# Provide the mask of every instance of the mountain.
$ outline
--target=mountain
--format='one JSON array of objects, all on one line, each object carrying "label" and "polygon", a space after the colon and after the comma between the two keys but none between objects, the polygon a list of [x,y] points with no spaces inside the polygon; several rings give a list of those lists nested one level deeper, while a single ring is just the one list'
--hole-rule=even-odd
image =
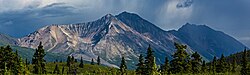
[{"label": "mountain", "polygon": [[[35,51],[34,49],[23,47],[17,46],[17,38],[15,38],[5,34],[1,34],[0,32],[0,46],[3,46],[10,45],[14,52],[17,51],[18,51],[19,55],[24,59],[28,59],[30,62]],[[45,57],[46,61],[51,62],[55,61],[55,59],[62,60],[66,60],[63,58],[66,58],[66,56],[61,55],[53,53],[47,53],[47,55]]]},{"label": "mountain", "polygon": [[214,30],[209,27],[205,25],[196,25],[187,23],[181,27],[178,31],[168,31],[173,34],[179,38],[184,42],[188,44],[191,48],[193,50],[198,52],[205,57],[210,60],[213,59],[213,56],[219,56],[222,54],[226,55],[227,56],[233,53],[239,52],[243,50],[246,46],[245,46],[241,43],[232,37],[220,31],[218,31]]},{"label": "mountain", "polygon": [[10,36],[0,33],[0,45],[13,45],[17,44],[16,38],[14,38]]},{"label": "mountain", "polygon": [[[206,26],[200,26],[189,24],[185,25],[177,31],[174,30],[170,31],[165,31],[161,29],[155,25],[135,14],[126,12],[123,12],[117,15],[108,14],[95,21],[84,23],[73,24],[57,25],[52,25],[46,26],[22,38],[18,38],[18,45],[24,47],[33,48],[37,47],[40,41],[42,41],[44,46],[48,53],[54,53],[64,55],[71,55],[78,59],[82,57],[87,61],[91,61],[92,58],[96,58],[100,55],[102,64],[115,67],[119,66],[121,56],[125,56],[127,61],[130,68],[135,68],[130,66],[136,65],[139,54],[145,54],[148,46],[151,45],[154,51],[158,65],[163,62],[166,55],[171,59],[171,55],[175,50],[174,46],[174,42],[182,43],[188,46],[187,52],[191,54],[195,51],[201,53],[205,60],[209,60],[215,55],[217,56],[221,53],[225,53],[238,52],[235,50],[245,46],[236,40],[225,34],[221,32],[212,29]],[[210,32],[204,35],[201,33],[205,33]],[[200,31],[199,35],[197,31]],[[219,46],[213,46],[217,44]],[[227,50],[229,52],[223,52]]]}]

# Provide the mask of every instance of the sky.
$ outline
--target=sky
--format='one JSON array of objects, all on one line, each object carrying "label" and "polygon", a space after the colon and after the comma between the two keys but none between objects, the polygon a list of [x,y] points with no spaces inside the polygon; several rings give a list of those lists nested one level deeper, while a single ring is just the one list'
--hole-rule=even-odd
[{"label": "sky", "polygon": [[98,19],[106,14],[111,14],[116,15],[124,11],[125,11],[137,14],[161,28],[165,30],[170,30],[174,29],[176,30],[186,23],[196,24],[201,25],[206,25],[216,30],[222,31],[227,34],[235,38],[240,41],[244,44],[250,47],[250,0],[0,0],[0,33],[8,34],[8,35],[19,38],[29,34],[42,27],[53,24],[64,24],[81,23],[86,22],[93,21]]}]

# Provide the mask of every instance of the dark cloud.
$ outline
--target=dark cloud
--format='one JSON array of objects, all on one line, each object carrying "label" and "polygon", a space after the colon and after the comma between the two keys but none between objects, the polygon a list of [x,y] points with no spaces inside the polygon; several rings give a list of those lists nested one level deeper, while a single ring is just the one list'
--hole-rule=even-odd
[{"label": "dark cloud", "polygon": [[138,14],[143,18],[151,22],[161,28],[166,30],[173,29],[177,29],[187,22],[194,24],[204,24],[214,29],[222,31],[237,39],[238,39],[250,47],[250,41],[242,40],[239,38],[246,37],[250,37],[249,31],[250,25],[250,8],[250,0],[188,0],[156,0],[158,1],[150,0],[97,0],[76,0],[72,1],[64,0],[55,1],[42,4],[38,2],[28,3],[32,5],[25,6],[25,8],[21,10],[15,10],[18,5],[14,5],[13,10],[9,10],[4,8],[11,8],[12,5],[7,5],[3,8],[3,4],[0,3],[2,8],[0,12],[0,33],[5,33],[17,37],[21,37],[30,33],[46,25],[57,24],[62,24],[79,23],[91,21],[98,19],[106,14],[110,13],[115,15],[121,12],[126,11]]},{"label": "dark cloud", "polygon": [[[71,6],[63,5],[66,3],[57,3],[49,5],[48,5],[42,8],[31,9],[27,9],[21,10],[11,11],[0,13],[0,32],[12,35],[12,36],[19,37],[26,35],[45,25],[47,25],[57,23],[66,23],[69,21],[65,21],[60,17],[67,16],[71,16],[76,14],[74,11],[75,8]],[[61,22],[59,21],[60,19],[61,21]]]},{"label": "dark cloud", "polygon": [[178,8],[184,8],[189,7],[193,4],[193,0],[182,0],[175,6]]},{"label": "dark cloud", "polygon": [[37,16],[48,17],[55,17],[67,15],[70,15],[75,14],[73,12],[75,8],[72,6],[67,6],[66,3],[53,3],[51,4],[46,6],[37,10],[38,11],[33,11],[33,14],[34,12]]}]

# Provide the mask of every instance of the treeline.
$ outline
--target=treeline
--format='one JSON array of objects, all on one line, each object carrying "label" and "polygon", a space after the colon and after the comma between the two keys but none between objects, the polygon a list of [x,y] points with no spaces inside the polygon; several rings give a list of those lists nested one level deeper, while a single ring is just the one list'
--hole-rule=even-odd
[{"label": "treeline", "polygon": [[162,64],[158,66],[155,61],[156,59],[154,55],[154,51],[149,44],[146,55],[144,58],[143,54],[140,54],[138,62],[135,66],[137,66],[138,67],[134,70],[129,70],[127,69],[126,60],[124,56],[122,56],[120,63],[119,68],[110,68],[102,66],[98,66],[101,65],[101,61],[99,55],[96,59],[92,59],[91,63],[89,64],[84,64],[82,56],[79,62],[74,56],[68,56],[67,61],[65,62],[56,60],[55,62],[46,63],[46,59],[45,61],[44,57],[46,54],[44,49],[43,48],[42,43],[40,43],[35,52],[32,58],[32,62],[30,65],[26,58],[24,62],[20,56],[19,56],[17,51],[15,52],[14,53],[10,46],[2,47],[0,47],[0,73],[3,75],[7,75],[34,74],[84,74],[110,75],[110,74],[115,75],[160,75],[183,74],[234,74],[249,75],[250,73],[247,56],[247,50],[245,49],[241,56],[239,64],[237,61],[236,57],[235,57],[228,62],[227,58],[222,54],[220,58],[214,57],[214,59],[210,62],[206,63],[202,58],[198,52],[192,53],[194,54],[189,55],[186,51],[187,46],[185,45],[180,44],[176,43],[174,44],[176,51],[172,56],[173,60],[169,60],[168,57],[165,57],[165,62]]},{"label": "treeline", "polygon": [[[250,75],[250,65],[248,65],[247,56],[247,52],[246,48],[241,56],[240,64],[237,64],[236,60],[239,60],[235,58],[231,60],[233,61],[231,62],[227,62],[226,59],[223,54],[222,54],[220,58],[218,60],[215,56],[214,58],[211,62],[207,63],[203,60],[202,59],[198,52],[196,52],[190,55],[185,51],[187,47],[187,46],[176,43],[173,45],[175,45],[176,51],[172,56],[173,60],[169,61],[167,56],[165,59],[165,63],[163,64],[159,67],[156,66],[155,61],[155,57],[153,56],[153,52],[150,46],[149,47],[147,52],[147,56],[145,57],[145,61],[142,55],[139,56],[139,63],[135,66],[137,66],[136,73],[138,75],[160,75],[181,74],[233,74]],[[238,66],[240,69],[238,73],[237,72],[236,74]]]},{"label": "treeline", "polygon": [[[238,52],[230,55],[226,57],[226,61],[228,62],[232,62],[230,63],[234,62],[234,59],[238,59],[236,60],[237,64],[241,64],[241,61],[244,54],[244,51],[240,52]],[[250,60],[250,50],[247,50],[247,60]]]},{"label": "treeline", "polygon": [[23,61],[21,57],[19,56],[17,51],[15,52],[13,52],[13,51],[9,45],[5,47],[0,47],[0,74],[3,75],[15,75],[26,74],[30,73],[28,72],[28,68],[26,67],[27,65],[23,63]]}]

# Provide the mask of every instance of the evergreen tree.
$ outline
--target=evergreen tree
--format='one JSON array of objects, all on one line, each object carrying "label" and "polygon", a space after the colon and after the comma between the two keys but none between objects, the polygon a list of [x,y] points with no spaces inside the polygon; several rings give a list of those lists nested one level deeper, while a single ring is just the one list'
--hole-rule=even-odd
[{"label": "evergreen tree", "polygon": [[63,75],[64,73],[64,65],[61,72],[62,72]]},{"label": "evergreen tree", "polygon": [[94,63],[94,59],[92,57],[91,64],[92,65],[96,64]]},{"label": "evergreen tree", "polygon": [[25,60],[25,64],[26,66],[29,65],[29,62],[27,58]]},{"label": "evergreen tree", "polygon": [[77,63],[78,62],[76,58],[74,62]]},{"label": "evergreen tree", "polygon": [[75,59],[73,55],[71,57],[71,62],[74,63],[75,61]]},{"label": "evergreen tree", "polygon": [[226,70],[225,68],[226,72],[231,72],[232,68],[232,64],[228,62],[226,62]]},{"label": "evergreen tree", "polygon": [[7,64],[8,63],[4,62],[4,68],[2,74],[3,75],[11,75],[7,72],[9,72],[7,68]]},{"label": "evergreen tree", "polygon": [[144,71],[145,73],[145,68],[144,59],[142,54],[140,54],[139,59],[139,63],[135,66],[137,66],[136,70],[136,74],[139,75],[145,75]]},{"label": "evergreen tree", "polygon": [[183,68],[184,66],[184,73],[188,73],[187,74],[192,72],[192,63],[189,57],[189,54],[188,56],[185,60],[184,64]]},{"label": "evergreen tree", "polygon": [[192,65],[192,72],[195,73],[199,73],[201,69],[201,60],[202,62],[201,58],[202,59],[198,53],[199,52],[196,52],[191,55],[192,59],[191,61]]},{"label": "evergreen tree", "polygon": [[216,71],[217,59],[215,55],[213,59],[213,60],[211,64],[212,64],[212,69],[211,69],[214,74],[216,73]]},{"label": "evergreen tree", "polygon": [[44,58],[45,54],[43,47],[41,41],[33,56],[32,60],[32,64],[34,64],[34,69],[33,73],[36,74],[45,74],[46,73],[45,62],[46,62]]},{"label": "evergreen tree", "polygon": [[6,65],[8,72],[12,72],[10,71],[14,70],[15,66],[16,62],[17,63],[16,59],[17,61],[17,57],[15,53],[13,52],[11,51],[13,51],[9,45],[4,48],[3,49],[3,59],[1,64],[7,63],[6,64]]},{"label": "evergreen tree", "polygon": [[72,57],[68,56],[67,61],[67,66],[69,67],[70,66],[71,58]]},{"label": "evergreen tree", "polygon": [[22,74],[24,71],[25,66],[23,66],[22,58],[19,56],[17,51],[16,50],[15,54],[9,45],[5,47],[0,47],[0,73],[4,75],[16,74],[14,75]]},{"label": "evergreen tree", "polygon": [[72,55],[69,61],[69,65],[68,68],[69,66],[68,73],[71,74],[76,74],[77,73],[77,69],[78,65],[77,66],[76,61],[73,55]]},{"label": "evergreen tree", "polygon": [[0,73],[3,75],[4,75],[6,65],[5,64],[4,59],[3,61],[4,57],[4,53],[3,55],[4,51],[3,47],[0,47]]},{"label": "evergreen tree", "polygon": [[170,74],[169,69],[170,68],[169,63],[168,57],[165,57],[165,61],[163,65],[162,64],[160,71],[161,69],[161,74],[164,75]]},{"label": "evergreen tree", "polygon": [[190,58],[189,57],[186,51],[185,50],[187,46],[185,45],[181,45],[177,43],[174,43],[175,47],[177,50],[173,55],[173,60],[170,61],[171,71],[173,73],[184,73],[185,72],[185,68],[189,68],[187,67],[186,67],[189,63],[189,61],[186,61]]},{"label": "evergreen tree", "polygon": [[127,68],[126,64],[125,59],[123,56],[122,58],[120,66],[120,67],[119,71],[120,69],[120,74],[122,75],[126,75]]},{"label": "evergreen tree", "polygon": [[83,68],[84,64],[83,66],[83,60],[81,56],[80,64],[79,67],[82,68]]},{"label": "evergreen tree", "polygon": [[53,72],[53,74],[60,74],[60,71],[57,63]]},{"label": "evergreen tree", "polygon": [[24,66],[23,66],[21,57],[19,57],[17,50],[15,54],[13,57],[15,58],[14,63],[12,67],[14,69],[11,70],[13,74],[14,73],[16,75],[22,74],[24,71]]},{"label": "evergreen tree", "polygon": [[231,72],[235,73],[236,71],[237,66],[236,57],[234,55],[233,59]]},{"label": "evergreen tree", "polygon": [[10,45],[5,46],[7,47],[0,47],[0,74],[3,75],[19,75],[24,74],[26,73],[25,69],[26,71],[26,65],[25,67],[21,57],[18,54],[17,49],[14,53],[11,47],[10,46]]},{"label": "evergreen tree", "polygon": [[55,62],[57,63],[58,62],[57,58]]},{"label": "evergreen tree", "polygon": [[207,70],[205,61],[202,61],[202,65],[201,69],[202,73],[206,73]]},{"label": "evergreen tree", "polygon": [[241,72],[240,70],[241,74],[242,75],[249,75],[248,70],[248,65],[247,67],[248,63],[247,56],[247,52],[246,48],[245,48],[242,58],[241,64],[242,68],[241,66]]},{"label": "evergreen tree", "polygon": [[216,66],[216,72],[219,73],[225,73],[226,71],[226,67],[227,65],[226,60],[223,54],[222,54],[220,59],[219,60],[217,65]]},{"label": "evergreen tree", "polygon": [[101,61],[100,62],[100,57],[98,55],[97,61],[97,65],[100,65]]},{"label": "evergreen tree", "polygon": [[145,71],[146,75],[157,75],[158,74],[157,69],[157,68],[154,55],[153,56],[153,51],[150,45],[149,46],[147,50],[147,56],[144,58],[146,59],[145,62]]}]

